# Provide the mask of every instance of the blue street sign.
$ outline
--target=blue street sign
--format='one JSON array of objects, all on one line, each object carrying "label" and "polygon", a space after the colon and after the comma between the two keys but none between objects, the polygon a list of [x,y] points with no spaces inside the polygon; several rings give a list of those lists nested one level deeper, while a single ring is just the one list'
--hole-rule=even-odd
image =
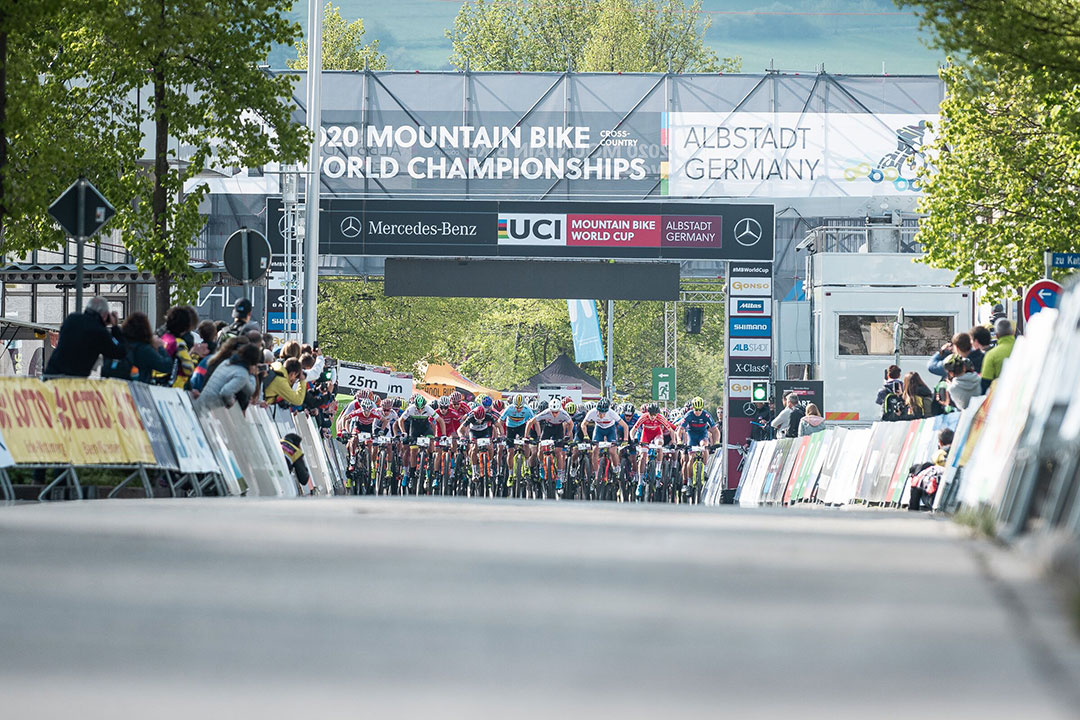
[{"label": "blue street sign", "polygon": [[1055,268],[1080,269],[1080,253],[1052,253],[1051,266]]}]

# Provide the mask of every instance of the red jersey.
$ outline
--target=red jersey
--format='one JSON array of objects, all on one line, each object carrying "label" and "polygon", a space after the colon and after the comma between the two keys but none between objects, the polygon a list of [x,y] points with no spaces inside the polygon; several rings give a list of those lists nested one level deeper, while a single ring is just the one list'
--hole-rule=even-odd
[{"label": "red jersey", "polygon": [[384,416],[380,408],[376,407],[369,413],[362,410],[355,410],[347,416],[346,420],[347,426],[351,432],[373,432],[374,428],[382,422]]},{"label": "red jersey", "polygon": [[646,413],[640,417],[631,432],[641,429],[641,443],[648,444],[658,437],[661,439],[666,431],[675,437],[676,432],[675,428],[662,414],[652,415]]},{"label": "red jersey", "polygon": [[446,408],[440,407],[436,407],[436,413],[443,421],[445,428],[445,433],[448,435],[456,434],[463,416],[461,408],[462,403],[457,406],[451,406]]}]

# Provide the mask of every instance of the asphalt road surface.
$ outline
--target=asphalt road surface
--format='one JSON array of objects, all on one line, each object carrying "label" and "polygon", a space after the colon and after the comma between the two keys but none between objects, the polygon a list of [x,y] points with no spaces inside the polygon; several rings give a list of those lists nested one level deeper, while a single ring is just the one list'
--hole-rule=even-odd
[{"label": "asphalt road surface", "polygon": [[598,504],[423,501],[391,499],[101,501],[0,507],[0,707],[1,718],[290,718],[671,718],[1068,718],[1080,715],[1080,646],[1053,595],[1017,555],[968,538],[952,522],[904,513],[619,506]]}]

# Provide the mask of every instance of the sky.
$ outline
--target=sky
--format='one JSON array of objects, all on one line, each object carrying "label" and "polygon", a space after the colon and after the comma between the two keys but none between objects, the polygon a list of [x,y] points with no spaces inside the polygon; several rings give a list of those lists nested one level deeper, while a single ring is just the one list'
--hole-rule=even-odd
[{"label": "sky", "polygon": [[[705,40],[722,56],[741,55],[744,72],[758,73],[773,65],[777,70],[811,72],[823,66],[831,73],[857,74],[934,74],[944,57],[940,51],[928,49],[914,13],[897,9],[891,0],[789,0],[785,2],[763,2],[759,0],[703,0],[703,9],[713,21]],[[462,0],[332,0],[346,20],[364,19],[368,39],[378,39],[394,70],[432,70],[449,68],[450,43],[443,32],[451,26]],[[280,67],[293,52],[281,47],[271,55],[271,66]],[[298,0],[294,15],[302,24],[306,24],[306,0]]]}]

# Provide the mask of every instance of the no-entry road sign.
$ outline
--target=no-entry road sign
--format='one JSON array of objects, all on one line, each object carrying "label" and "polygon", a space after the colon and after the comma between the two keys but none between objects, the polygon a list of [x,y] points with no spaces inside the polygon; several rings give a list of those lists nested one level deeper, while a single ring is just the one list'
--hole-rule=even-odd
[{"label": "no-entry road sign", "polygon": [[1056,308],[1062,292],[1062,286],[1053,280],[1040,280],[1031,286],[1025,294],[1023,304],[1023,314],[1025,322],[1029,320],[1031,316],[1046,308]]}]

